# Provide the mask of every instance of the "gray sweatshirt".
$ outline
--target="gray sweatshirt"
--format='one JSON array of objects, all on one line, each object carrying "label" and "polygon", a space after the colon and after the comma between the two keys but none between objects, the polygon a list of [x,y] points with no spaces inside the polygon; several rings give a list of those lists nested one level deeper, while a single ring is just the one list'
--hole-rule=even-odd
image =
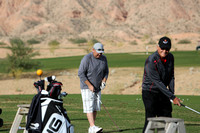
[{"label": "gray sweatshirt", "polygon": [[98,59],[94,57],[92,52],[86,55],[85,55],[81,61],[79,68],[78,75],[80,79],[80,88],[83,89],[89,89],[85,82],[87,79],[94,87],[96,92],[97,91],[101,88],[100,87],[101,83],[104,78],[106,78],[107,80],[109,72],[108,67],[106,56],[103,55]]}]

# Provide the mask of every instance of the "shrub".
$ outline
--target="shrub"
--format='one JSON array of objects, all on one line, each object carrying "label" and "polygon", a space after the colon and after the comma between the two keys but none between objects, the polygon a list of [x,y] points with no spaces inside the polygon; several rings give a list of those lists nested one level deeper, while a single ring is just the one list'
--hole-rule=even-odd
[{"label": "shrub", "polygon": [[88,41],[87,46],[85,49],[88,54],[91,50],[94,44],[100,42],[96,39],[90,39],[92,40]]},{"label": "shrub", "polygon": [[147,43],[151,45],[152,44],[156,44],[156,42],[152,40],[151,40]]},{"label": "shrub", "polygon": [[2,42],[0,42],[0,46],[8,45],[6,43]]},{"label": "shrub", "polygon": [[90,41],[94,44],[100,42],[96,39],[91,39]]},{"label": "shrub", "polygon": [[184,39],[182,40],[181,40],[177,43],[180,44],[190,44],[192,42],[190,40]]},{"label": "shrub", "polygon": [[142,41],[145,41],[150,38],[150,36],[146,34],[142,37]]},{"label": "shrub", "polygon": [[26,43],[31,44],[39,44],[41,42],[35,39],[31,39],[26,41],[28,42]]},{"label": "shrub", "polygon": [[48,45],[51,46],[58,46],[60,44],[57,40],[53,40],[49,42]]},{"label": "shrub", "polygon": [[69,41],[75,44],[86,43],[87,43],[87,39],[83,38],[79,38],[75,39],[69,39]]},{"label": "shrub", "polygon": [[136,45],[138,44],[136,40],[135,40],[131,42],[129,42],[131,43],[129,44]]},{"label": "shrub", "polygon": [[50,52],[53,53],[54,53],[54,50],[59,48],[59,44],[60,44],[57,40],[53,40],[48,43],[48,44],[50,47]]}]

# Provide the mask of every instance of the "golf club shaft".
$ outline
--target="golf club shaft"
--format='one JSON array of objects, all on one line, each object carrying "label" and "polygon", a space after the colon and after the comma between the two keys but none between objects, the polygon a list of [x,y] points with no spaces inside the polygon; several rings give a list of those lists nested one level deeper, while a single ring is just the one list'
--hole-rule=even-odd
[{"label": "golf club shaft", "polygon": [[182,106],[196,113],[200,114],[200,112],[197,111],[181,103],[181,107]]},{"label": "golf club shaft", "polygon": [[[198,114],[200,114],[200,112],[197,111],[181,103],[180,102],[181,106],[182,106]],[[173,104],[173,100],[169,100],[172,102]]]},{"label": "golf club shaft", "polygon": [[112,118],[110,114],[107,110],[103,103],[101,101],[98,94],[97,95],[97,96],[99,100],[99,101],[102,105],[109,116],[118,130],[120,130],[120,129],[117,125],[116,123]]},{"label": "golf club shaft", "polygon": [[104,105],[104,104],[101,103],[104,108],[111,119],[116,127],[117,128],[120,130],[116,123],[115,122],[112,118],[111,116]]}]

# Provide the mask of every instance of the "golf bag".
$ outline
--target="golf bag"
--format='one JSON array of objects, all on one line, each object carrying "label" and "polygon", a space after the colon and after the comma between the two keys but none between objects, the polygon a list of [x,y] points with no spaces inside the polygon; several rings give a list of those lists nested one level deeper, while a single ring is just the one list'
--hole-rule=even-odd
[{"label": "golf bag", "polygon": [[[63,103],[62,96],[66,96],[68,94],[66,93],[61,93],[62,88],[61,90],[62,83],[60,82],[55,81],[55,79],[51,80],[47,80],[49,83],[48,87],[47,85],[47,90],[44,90],[44,80],[40,80],[34,83],[34,85],[38,91],[38,94],[33,97],[29,111],[27,120],[26,129],[27,129],[29,133],[74,133],[74,128],[72,124],[71,123],[66,111],[63,107]],[[53,76],[47,78],[52,79]]]},{"label": "golf bag", "polygon": [[[0,118],[0,127],[4,126],[3,125],[3,119]],[[0,107],[0,115],[2,113],[2,109]]]}]

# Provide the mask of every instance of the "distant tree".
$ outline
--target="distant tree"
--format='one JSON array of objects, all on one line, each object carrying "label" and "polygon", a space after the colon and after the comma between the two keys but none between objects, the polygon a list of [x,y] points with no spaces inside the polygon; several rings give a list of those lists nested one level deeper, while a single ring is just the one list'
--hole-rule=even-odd
[{"label": "distant tree", "polygon": [[6,47],[12,52],[9,54],[7,54],[8,70],[12,75],[15,78],[25,70],[29,70],[34,68],[38,68],[40,64],[39,62],[32,60],[33,57],[40,54],[38,52],[34,52],[33,49],[30,45],[26,44],[20,39],[18,38],[14,38],[16,39],[10,39],[10,46]]}]

